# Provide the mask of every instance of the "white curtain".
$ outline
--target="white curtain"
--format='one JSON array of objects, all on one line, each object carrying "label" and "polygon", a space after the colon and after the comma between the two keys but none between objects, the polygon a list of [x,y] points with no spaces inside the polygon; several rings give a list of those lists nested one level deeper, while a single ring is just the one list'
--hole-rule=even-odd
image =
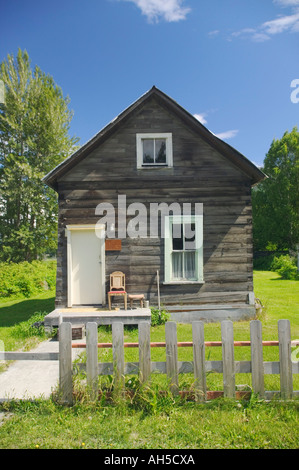
[{"label": "white curtain", "polygon": [[196,274],[195,273],[195,252],[193,251],[189,252],[184,252],[184,260],[185,278],[188,279],[195,279]]},{"label": "white curtain", "polygon": [[195,268],[195,252],[193,251],[188,252],[172,252],[172,262],[173,278],[174,280],[185,279],[195,279],[196,275]]},{"label": "white curtain", "polygon": [[172,256],[172,260],[173,278],[174,280],[183,278],[183,252],[173,252]]}]

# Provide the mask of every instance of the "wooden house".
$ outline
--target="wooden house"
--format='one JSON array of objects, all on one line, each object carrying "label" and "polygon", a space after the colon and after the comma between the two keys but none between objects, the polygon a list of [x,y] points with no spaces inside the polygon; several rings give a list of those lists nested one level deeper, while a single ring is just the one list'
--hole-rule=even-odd
[{"label": "wooden house", "polygon": [[251,187],[266,177],[251,161],[229,145],[218,138],[176,102],[154,86],[77,151],[50,172],[43,180],[59,194],[56,308],[92,305],[106,305],[110,274],[116,270],[125,273],[126,291],[130,294],[144,294],[151,307],[160,304],[170,311],[173,319],[184,322],[199,319],[214,321],[230,318],[234,320],[251,318],[255,315],[253,285],[253,266]]}]

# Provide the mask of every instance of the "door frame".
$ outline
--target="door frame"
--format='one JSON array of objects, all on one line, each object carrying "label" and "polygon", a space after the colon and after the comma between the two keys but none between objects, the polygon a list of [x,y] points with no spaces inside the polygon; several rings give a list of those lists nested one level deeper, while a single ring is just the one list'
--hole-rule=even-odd
[{"label": "door frame", "polygon": [[70,308],[72,307],[72,245],[71,241],[72,239],[71,235],[72,231],[89,231],[94,230],[96,236],[98,237],[100,245],[100,254],[101,258],[100,262],[101,270],[101,284],[100,288],[102,292],[102,306],[106,306],[106,299],[105,276],[105,224],[100,224],[90,224],[66,225],[66,229],[65,234],[67,238],[67,307]]}]

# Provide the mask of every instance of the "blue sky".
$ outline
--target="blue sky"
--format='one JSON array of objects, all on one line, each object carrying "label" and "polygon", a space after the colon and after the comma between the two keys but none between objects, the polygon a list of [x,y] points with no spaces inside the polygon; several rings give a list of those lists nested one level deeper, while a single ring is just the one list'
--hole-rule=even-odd
[{"label": "blue sky", "polygon": [[[299,64],[299,0],[88,0],[84,2],[77,0],[1,0],[0,62],[10,54],[16,55],[18,48],[27,50],[33,66],[37,65],[45,72],[50,74],[71,100],[70,107],[74,112],[70,134],[78,136],[82,145],[122,111],[154,85],[171,97],[192,114],[197,116],[206,127],[238,150],[256,164],[261,165],[273,139],[282,137],[283,133],[298,124],[299,110],[299,94],[295,92],[299,86]],[[291,101],[291,92],[296,100]]]}]

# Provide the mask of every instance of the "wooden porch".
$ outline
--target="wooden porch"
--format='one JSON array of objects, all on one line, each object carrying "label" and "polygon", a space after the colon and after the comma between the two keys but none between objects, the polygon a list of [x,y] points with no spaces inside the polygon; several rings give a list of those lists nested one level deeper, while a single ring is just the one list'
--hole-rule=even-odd
[{"label": "wooden porch", "polygon": [[121,322],[126,325],[137,325],[142,321],[151,321],[151,312],[150,308],[137,308],[125,310],[124,308],[109,310],[99,307],[74,307],[70,308],[58,308],[46,315],[44,321],[45,328],[57,327],[61,321],[65,322],[69,322],[72,324],[85,324],[89,322],[95,322],[99,325],[109,325],[115,322]]}]

